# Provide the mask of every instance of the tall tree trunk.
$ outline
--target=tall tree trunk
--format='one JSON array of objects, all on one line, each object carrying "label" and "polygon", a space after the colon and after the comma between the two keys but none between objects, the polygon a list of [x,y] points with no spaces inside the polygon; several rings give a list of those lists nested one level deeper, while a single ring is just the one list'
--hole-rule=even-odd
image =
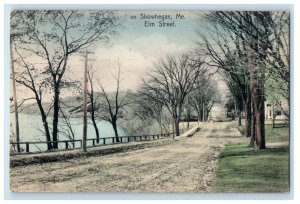
[{"label": "tall tree trunk", "polygon": [[241,115],[241,111],[239,111],[238,125],[239,126],[241,126],[242,125],[241,120],[242,116]]},{"label": "tall tree trunk", "polygon": [[176,135],[175,131],[176,133],[175,126],[175,122],[176,124],[175,120],[176,121],[174,117],[173,116],[172,127],[173,135],[173,139],[175,139],[175,133]]},{"label": "tall tree trunk", "polygon": [[50,143],[51,139],[48,123],[47,121],[47,117],[42,105],[42,104],[39,98],[36,93],[36,100],[41,114],[43,125],[45,132],[47,144],[47,149],[50,150],[53,148],[51,142]]},{"label": "tall tree trunk", "polygon": [[115,134],[116,142],[120,142],[118,133],[116,121],[113,121],[112,123],[113,129]]},{"label": "tall tree trunk", "polygon": [[208,122],[210,110],[207,108],[206,107],[205,117],[205,121]]},{"label": "tall tree trunk", "polygon": [[178,107],[178,110],[175,115],[176,115],[175,120],[175,126],[176,136],[179,136],[180,134],[180,125],[179,127],[182,110],[182,106],[180,104]]},{"label": "tall tree trunk", "polygon": [[243,96],[241,96],[241,98],[237,100],[238,114],[238,126],[242,126],[242,119],[243,105],[243,99],[242,101]]},{"label": "tall tree trunk", "polygon": [[203,114],[202,112],[203,123],[205,120],[205,106],[203,102],[202,104],[202,108]]},{"label": "tall tree trunk", "polygon": [[203,111],[203,107],[201,103],[200,112],[200,121],[203,122],[204,121],[203,117],[204,119]]},{"label": "tall tree trunk", "polygon": [[54,101],[53,112],[54,110],[53,117],[53,131],[52,133],[53,149],[58,149],[58,127],[59,111],[60,107],[59,106],[59,93],[60,95],[59,88],[59,84],[57,83],[55,83],[54,96]]},{"label": "tall tree trunk", "polygon": [[175,128],[176,136],[179,136],[180,134],[180,129],[179,125],[180,121],[179,117],[176,117],[175,120]]},{"label": "tall tree trunk", "polygon": [[256,122],[254,111],[254,104],[252,100],[251,105],[252,115],[251,113],[252,118],[250,119],[252,119],[251,128],[251,137],[250,146],[253,147],[255,146],[254,142],[255,144],[255,120]]},{"label": "tall tree trunk", "polygon": [[159,114],[159,120],[157,121],[159,124],[160,130],[160,134],[163,134],[163,130],[162,119],[162,109],[161,107]]},{"label": "tall tree trunk", "polygon": [[265,143],[265,126],[264,107],[263,87],[262,83],[258,85],[261,87],[254,87],[253,97],[253,101],[255,114],[255,140],[256,148],[259,149],[264,149],[266,148]]},{"label": "tall tree trunk", "polygon": [[253,121],[255,124],[255,147],[258,149],[265,149],[265,129],[264,125],[265,121],[264,114],[264,93],[263,76],[258,77],[259,75],[263,75],[262,71],[257,69],[259,69],[259,67],[255,67],[253,60],[254,54],[253,55],[253,50],[250,50],[248,61],[248,65],[250,73],[251,91],[254,109],[255,121]]},{"label": "tall tree trunk", "polygon": [[[95,115],[94,111],[91,111],[91,117],[93,125],[95,130],[96,136],[96,143],[99,143],[100,137],[99,136],[99,132],[96,122]],[[93,107],[92,108],[93,110]]]},{"label": "tall tree trunk", "polygon": [[244,100],[244,104],[245,120],[245,126],[244,124],[245,130],[245,135],[246,137],[250,137],[251,135],[251,97],[248,96],[246,100],[245,102]]}]

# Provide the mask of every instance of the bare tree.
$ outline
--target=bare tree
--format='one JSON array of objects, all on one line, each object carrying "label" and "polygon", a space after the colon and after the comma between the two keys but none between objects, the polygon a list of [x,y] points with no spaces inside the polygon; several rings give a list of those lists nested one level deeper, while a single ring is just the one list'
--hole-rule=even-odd
[{"label": "bare tree", "polygon": [[176,135],[179,135],[179,125],[180,119],[183,109],[184,101],[188,93],[192,91],[196,88],[194,85],[200,77],[202,75],[207,72],[207,68],[201,59],[197,58],[192,59],[188,54],[183,54],[178,56],[169,56],[165,59],[161,59],[158,63],[154,64],[154,68],[150,74],[147,81],[144,80],[144,85],[145,93],[150,97],[154,97],[160,103],[167,107],[173,118],[174,122]]},{"label": "bare tree", "polygon": [[[36,80],[29,71],[29,63],[35,71],[40,70],[40,75],[44,77],[47,88],[53,95],[53,100],[52,145],[48,145],[48,149],[52,148],[57,149],[58,147],[57,141],[58,137],[58,124],[60,105],[60,93],[65,84],[64,75],[68,67],[68,62],[71,55],[85,48],[98,41],[107,41],[116,24],[117,17],[113,11],[84,11],[62,10],[27,10],[19,13],[14,20],[19,23],[15,29],[25,34],[19,40],[18,45],[20,50],[19,55],[22,60],[27,66],[26,70],[19,75],[18,82],[28,88],[35,94],[37,103],[38,103],[43,120],[44,127],[46,134],[47,141],[51,141],[47,120],[44,113],[41,97],[41,89],[34,84]],[[43,63],[39,67],[34,65],[37,59]],[[26,53],[32,57],[27,59],[22,57]]]},{"label": "bare tree", "polygon": [[20,60],[20,65],[24,67],[25,71],[14,80],[20,84],[21,84],[31,90],[34,94],[34,96],[40,112],[46,137],[47,145],[48,150],[52,149],[52,144],[50,143],[51,139],[49,125],[47,119],[50,109],[46,111],[43,105],[43,95],[45,87],[45,83],[42,82],[37,80],[38,79],[40,75],[35,72],[34,71],[34,67],[29,65],[24,59],[20,53],[16,50],[16,52],[19,56]]},{"label": "bare tree", "polygon": [[95,91],[94,90],[94,86],[93,82],[94,78],[94,73],[92,69],[92,66],[90,66],[90,70],[89,68],[87,75],[88,73],[88,80],[90,87],[90,91],[88,92],[88,96],[90,100],[90,104],[88,108],[89,114],[90,112],[92,122],[95,130],[96,138],[96,142],[99,143],[99,137],[100,139],[99,130],[97,126],[96,119],[96,113],[99,109],[99,105],[97,102],[97,96]]},{"label": "bare tree", "polygon": [[124,117],[123,112],[125,107],[132,103],[130,99],[129,94],[128,92],[121,92],[120,87],[121,89],[121,80],[120,76],[121,72],[121,66],[119,62],[118,61],[118,66],[117,75],[115,76],[114,77],[116,81],[116,89],[114,93],[109,93],[106,91],[101,83],[99,83],[100,89],[100,93],[99,114],[99,118],[103,120],[108,121],[112,125],[115,135],[117,143],[118,142],[120,142],[119,137],[117,126],[117,124],[118,120]]}]

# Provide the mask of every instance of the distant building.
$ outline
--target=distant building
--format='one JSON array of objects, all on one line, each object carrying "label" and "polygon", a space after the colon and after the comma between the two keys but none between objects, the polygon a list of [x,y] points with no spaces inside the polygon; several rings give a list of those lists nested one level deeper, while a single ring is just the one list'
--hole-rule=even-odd
[{"label": "distant building", "polygon": [[285,101],[280,101],[279,104],[275,104],[270,101],[265,101],[265,118],[266,120],[270,120],[274,118],[277,119],[281,120],[288,119],[288,116],[284,113],[289,113],[289,107],[287,102]]}]

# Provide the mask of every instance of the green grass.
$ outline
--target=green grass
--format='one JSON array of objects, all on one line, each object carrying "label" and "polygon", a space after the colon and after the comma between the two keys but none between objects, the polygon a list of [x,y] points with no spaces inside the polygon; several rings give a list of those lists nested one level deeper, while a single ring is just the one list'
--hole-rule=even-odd
[{"label": "green grass", "polygon": [[[217,172],[217,179],[213,182],[214,191],[217,192],[289,192],[289,149],[286,147],[271,148],[263,150],[256,151],[249,147],[249,143],[238,143],[236,144],[228,144],[220,155],[219,166]],[[272,129],[272,126],[266,126],[266,138],[267,142],[279,142],[288,140],[288,128],[278,128]]]},{"label": "green grass", "polygon": [[266,141],[266,143],[280,142],[289,141],[289,128],[288,126],[277,128],[273,128],[272,125],[265,125]]}]

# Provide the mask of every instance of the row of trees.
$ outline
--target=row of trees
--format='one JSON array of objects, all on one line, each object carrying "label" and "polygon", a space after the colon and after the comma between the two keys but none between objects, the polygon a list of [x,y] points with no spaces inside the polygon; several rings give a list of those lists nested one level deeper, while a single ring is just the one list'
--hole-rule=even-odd
[{"label": "row of trees", "polygon": [[[102,85],[99,79],[89,72],[89,80],[90,90],[89,94],[90,104],[88,109],[92,120],[97,138],[99,138],[99,131],[96,124],[96,119],[109,122],[112,126],[115,133],[116,141],[119,142],[118,125],[123,124],[129,134],[142,134],[150,126],[156,123],[160,129],[160,133],[166,132],[170,130],[170,124],[174,125],[174,132],[179,136],[179,123],[182,118],[182,113],[186,111],[186,117],[189,118],[192,112],[196,112],[198,117],[198,121],[202,121],[206,120],[213,103],[219,99],[216,87],[208,77],[208,70],[204,63],[199,63],[199,59],[190,58],[191,55],[184,54],[175,56],[169,56],[154,63],[153,68],[143,81],[142,85],[135,92],[122,90],[121,81],[121,66],[119,61],[115,77],[116,86],[114,92],[108,93]],[[135,119],[140,120],[143,124],[134,128]],[[93,82],[97,82],[96,86]]]},{"label": "row of trees", "polygon": [[[98,42],[108,42],[116,32],[118,25],[118,17],[114,11],[86,11],[56,10],[46,11],[40,10],[12,11],[11,16],[11,50],[14,54],[12,65],[16,64],[17,68],[14,72],[13,80],[31,92],[35,96],[24,100],[35,100],[41,116],[44,132],[49,150],[58,148],[58,134],[64,134],[71,139],[75,137],[70,120],[70,114],[65,110],[82,111],[82,106],[72,107],[61,99],[61,92],[81,89],[82,84],[67,77],[66,73],[73,69],[69,65],[71,56],[84,50]],[[174,132],[179,136],[179,122],[185,109],[188,116],[195,110],[198,116],[198,121],[206,120],[217,94],[216,88],[210,81],[208,75],[208,67],[202,58],[192,53],[185,54],[168,56],[159,60],[153,65],[153,69],[146,78],[136,93],[121,91],[121,66],[118,62],[118,69],[115,76],[116,88],[113,93],[108,93],[90,69],[88,74],[89,92],[88,91],[89,105],[88,109],[98,142],[100,136],[96,121],[103,120],[108,121],[112,125],[117,141],[119,141],[118,124],[120,120],[131,120],[135,117],[147,122],[157,121],[161,132],[168,129],[170,124],[174,124]],[[52,95],[51,105],[45,105],[44,98]],[[58,121],[62,118],[63,125]],[[167,123],[162,120],[166,119]]]},{"label": "row of trees", "polygon": [[[210,57],[210,59],[207,63],[218,68],[234,98],[237,102],[239,111],[244,110],[245,116],[245,135],[252,138],[252,145],[259,149],[265,148],[264,113],[264,102],[267,97],[273,96],[273,99],[279,101],[278,97],[286,99],[289,103],[289,13],[284,11],[244,11],[230,12],[217,11],[208,13],[205,17],[207,24],[206,32],[199,32],[199,49],[201,53]],[[272,87],[266,95],[266,87]],[[271,92],[277,93],[275,98]]]},{"label": "row of trees", "polygon": [[140,91],[140,93],[144,95],[151,101],[152,101],[162,108],[162,106],[166,107],[169,112],[172,116],[174,122],[175,130],[176,135],[179,135],[179,124],[183,111],[184,105],[189,106],[186,99],[193,91],[198,90],[204,87],[205,83],[203,79],[206,75],[208,71],[208,67],[205,65],[203,60],[198,57],[194,56],[190,53],[191,54],[184,54],[177,56],[169,56],[165,59],[161,59],[161,60],[154,64],[154,68],[150,74],[149,80],[143,80],[143,85]]}]

